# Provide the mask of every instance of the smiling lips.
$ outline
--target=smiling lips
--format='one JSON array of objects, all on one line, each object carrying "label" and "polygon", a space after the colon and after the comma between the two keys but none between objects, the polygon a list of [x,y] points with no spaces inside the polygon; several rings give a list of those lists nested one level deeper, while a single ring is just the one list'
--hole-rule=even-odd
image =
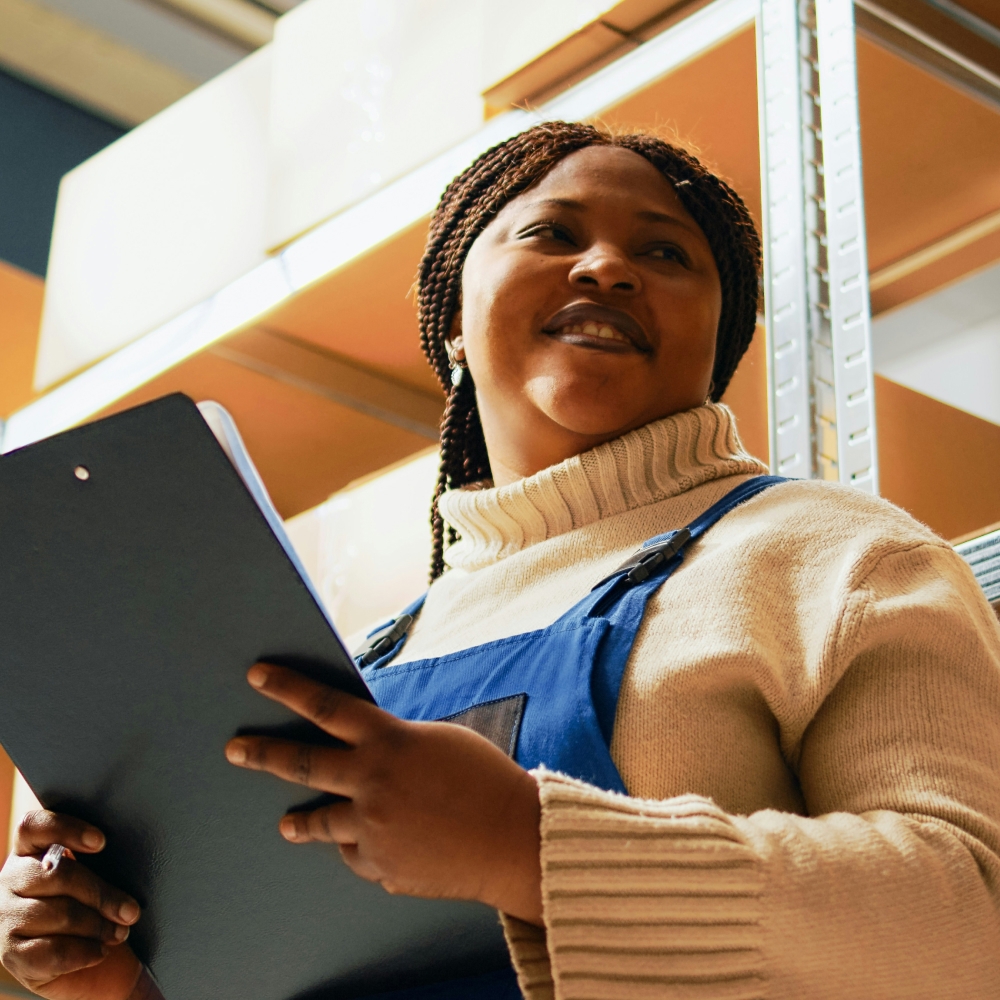
[{"label": "smiling lips", "polygon": [[617,352],[630,348],[646,353],[650,352],[651,346],[645,333],[637,321],[624,311],[590,302],[578,302],[559,310],[545,325],[542,332],[565,342],[598,349],[605,348]]},{"label": "smiling lips", "polygon": [[601,339],[612,339],[631,344],[627,337],[614,327],[606,324],[599,326],[594,322],[589,321],[582,324],[574,324],[563,326],[556,332],[562,334],[582,334],[597,337]]}]

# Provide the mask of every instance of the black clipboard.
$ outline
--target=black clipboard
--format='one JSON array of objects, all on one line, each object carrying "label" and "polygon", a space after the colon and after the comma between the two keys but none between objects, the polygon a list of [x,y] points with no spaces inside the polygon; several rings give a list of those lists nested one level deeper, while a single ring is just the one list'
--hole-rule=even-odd
[{"label": "black clipboard", "polygon": [[128,940],[169,1000],[285,1000],[360,996],[502,968],[509,961],[495,911],[479,904],[394,897],[356,877],[328,846],[287,844],[276,831],[281,814],[312,799],[308,791],[228,765],[223,756],[224,742],[239,731],[274,732],[321,741],[319,730],[252,691],[244,680],[247,667],[260,658],[282,663],[362,697],[371,697],[339,637],[192,401],[178,393],[0,456],[0,740],[45,808],[76,814],[105,830],[107,849],[84,863],[140,900],[145,912]]}]

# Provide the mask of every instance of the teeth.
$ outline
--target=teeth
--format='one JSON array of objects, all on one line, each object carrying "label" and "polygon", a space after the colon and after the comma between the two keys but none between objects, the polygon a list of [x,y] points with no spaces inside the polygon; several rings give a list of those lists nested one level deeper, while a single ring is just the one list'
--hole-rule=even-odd
[{"label": "teeth", "polygon": [[599,325],[591,320],[581,324],[569,324],[561,328],[561,332],[565,334],[573,334],[595,336],[601,339],[611,339],[623,342],[630,343],[628,339],[613,326],[606,324]]}]

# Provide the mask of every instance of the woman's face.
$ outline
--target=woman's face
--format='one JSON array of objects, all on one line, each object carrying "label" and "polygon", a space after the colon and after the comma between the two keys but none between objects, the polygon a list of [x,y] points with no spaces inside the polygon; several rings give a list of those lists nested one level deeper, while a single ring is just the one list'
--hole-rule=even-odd
[{"label": "woman's face", "polygon": [[541,181],[506,205],[472,245],[463,270],[462,307],[452,328],[452,344],[463,349],[476,385],[478,405],[495,480],[500,485],[532,473],[651,421],[702,404],[709,392],[721,303],[719,275],[706,238],[669,183],[646,159],[630,151],[611,147],[589,147],[565,157]]}]

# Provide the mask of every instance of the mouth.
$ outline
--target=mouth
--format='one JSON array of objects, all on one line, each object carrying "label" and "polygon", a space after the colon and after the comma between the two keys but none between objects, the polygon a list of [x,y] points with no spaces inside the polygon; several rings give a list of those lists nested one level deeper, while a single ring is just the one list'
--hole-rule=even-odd
[{"label": "mouth", "polygon": [[649,339],[640,324],[631,316],[622,310],[589,302],[577,302],[561,309],[548,320],[542,329],[543,333],[562,342],[593,349],[611,351],[617,353],[636,351],[644,354],[653,351]]}]

